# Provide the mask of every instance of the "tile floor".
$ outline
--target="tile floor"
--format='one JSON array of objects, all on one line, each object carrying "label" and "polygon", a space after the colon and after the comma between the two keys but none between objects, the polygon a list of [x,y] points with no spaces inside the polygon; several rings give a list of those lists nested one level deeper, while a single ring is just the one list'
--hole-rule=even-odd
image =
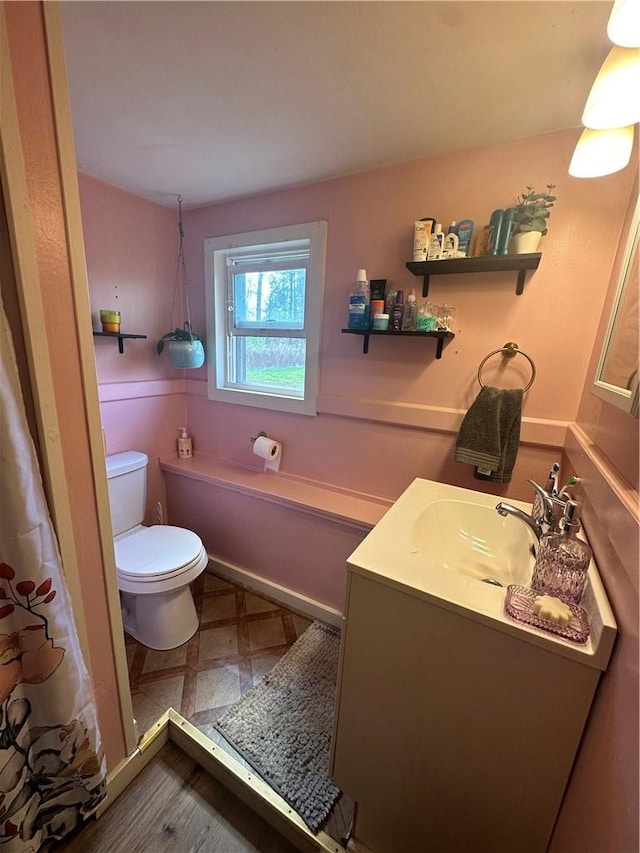
[{"label": "tile floor", "polygon": [[272,668],[310,624],[311,620],[285,609],[275,603],[234,585],[208,572],[204,572],[194,583],[193,592],[200,623],[199,631],[184,645],[168,651],[158,651],[146,648],[126,634],[125,638],[134,713],[142,734],[168,707],[172,707],[204,733],[211,737],[214,724],[223,713]]},{"label": "tile floor", "polygon": [[[133,710],[142,735],[169,707],[173,707],[208,737],[227,751],[244,766],[249,766],[214,727],[215,723],[233,703],[256,684],[281,658],[313,621],[206,571],[193,584],[194,599],[200,623],[199,631],[184,645],[168,651],[158,651],[146,648],[125,634]],[[343,794],[335,805],[324,829],[334,839],[340,841],[349,826],[353,810],[353,803]]]}]

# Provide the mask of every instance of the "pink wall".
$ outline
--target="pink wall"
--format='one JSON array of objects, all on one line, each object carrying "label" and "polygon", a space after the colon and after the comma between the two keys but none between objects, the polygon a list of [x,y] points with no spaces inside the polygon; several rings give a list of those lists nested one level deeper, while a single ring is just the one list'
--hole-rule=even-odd
[{"label": "pink wall", "polygon": [[[576,417],[632,179],[632,168],[595,182],[569,178],[566,168],[579,132],[570,131],[451,153],[306,186],[191,211],[185,217],[187,260],[196,287],[204,280],[203,239],[213,236],[318,219],[328,220],[328,230],[318,418],[310,418],[214,403],[206,399],[205,371],[191,372],[188,399],[189,426],[200,450],[226,460],[250,461],[248,438],[261,428],[284,442],[283,471],[394,498],[415,475],[466,485],[477,486],[467,467],[452,461],[456,424],[479,391],[476,376],[479,363],[488,352],[513,339],[534,358],[539,376],[525,398],[522,446],[511,485],[493,492],[527,498],[526,477],[542,478],[562,443],[564,425]],[[549,180],[557,184],[558,200],[542,245],[543,257],[539,269],[528,277],[523,296],[516,297],[514,276],[506,273],[432,277],[430,299],[456,305],[456,338],[445,347],[442,360],[436,361],[432,342],[415,339],[372,339],[368,356],[362,356],[360,340],[340,332],[346,321],[347,292],[358,267],[366,267],[370,277],[386,277],[392,286],[418,290],[420,282],[404,268],[411,255],[413,220],[431,214],[446,226],[451,219],[473,218],[479,226],[486,223],[493,208],[509,205],[528,182],[541,189]],[[526,362],[517,358],[507,370],[515,385],[527,380]],[[204,323],[204,292],[195,292],[196,311]],[[441,428],[452,412],[455,425]],[[489,368],[483,377],[490,383],[495,376]]]},{"label": "pink wall", "polygon": [[[553,853],[578,853],[608,851],[636,853],[640,846],[638,812],[640,796],[638,757],[640,750],[639,738],[640,656],[639,636],[640,610],[638,579],[639,552],[638,470],[639,421],[592,395],[591,386],[618,279],[619,267],[616,263],[613,271],[583,393],[576,427],[567,443],[567,456],[585,479],[583,491],[584,524],[618,623],[618,638],[611,663],[601,685],[554,837]],[[637,177],[630,196],[625,226],[620,242],[624,245],[626,233],[638,195]]]},{"label": "pink wall", "polygon": [[[98,337],[94,339],[102,418],[107,454],[135,448],[148,454],[147,522],[156,522],[155,508],[158,501],[164,502],[164,492],[157,460],[174,452],[177,429],[187,421],[182,373],[171,366],[165,353],[159,357],[156,352],[156,342],[170,327],[175,281],[178,241],[177,213],[85,175],[79,175],[79,182],[93,325],[95,331],[100,331],[99,312],[102,307],[120,310],[122,314],[122,331],[147,335],[147,340],[125,340],[122,355],[114,340]],[[182,325],[182,316],[176,312],[173,325]]]},{"label": "pink wall", "polygon": [[98,709],[98,716],[109,770],[126,755],[106,600],[103,563],[93,483],[93,472],[85,415],[85,405],[75,318],[56,139],[41,3],[27,3],[4,3],[1,11],[6,21],[27,187],[26,209],[31,217],[44,312],[56,318],[49,326],[48,349],[55,394],[59,433],[67,481],[73,484],[69,497],[75,545],[79,564],[82,568],[80,580],[86,615],[90,660]]}]

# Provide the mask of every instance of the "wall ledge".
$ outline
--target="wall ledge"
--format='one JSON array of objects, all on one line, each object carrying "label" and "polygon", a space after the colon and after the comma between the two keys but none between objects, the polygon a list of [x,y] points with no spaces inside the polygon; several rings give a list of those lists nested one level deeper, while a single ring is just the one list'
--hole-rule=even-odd
[{"label": "wall ledge", "polygon": [[355,492],[299,477],[244,468],[236,465],[230,465],[202,453],[189,459],[178,459],[174,456],[160,460],[160,468],[164,472],[197,480],[222,488],[257,497],[302,512],[327,519],[368,533],[391,505],[392,501],[363,493]]}]

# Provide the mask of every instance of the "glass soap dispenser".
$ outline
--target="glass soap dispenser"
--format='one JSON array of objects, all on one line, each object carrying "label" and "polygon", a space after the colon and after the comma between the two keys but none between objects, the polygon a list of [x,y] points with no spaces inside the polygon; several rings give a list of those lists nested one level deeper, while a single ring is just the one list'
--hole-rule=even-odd
[{"label": "glass soap dispenser", "polygon": [[577,537],[580,527],[577,502],[567,499],[563,517],[559,524],[559,532],[549,533],[542,537],[533,573],[532,586],[536,591],[559,598],[567,603],[578,605],[582,598],[587,578],[587,572],[592,556],[592,551],[588,544]]}]

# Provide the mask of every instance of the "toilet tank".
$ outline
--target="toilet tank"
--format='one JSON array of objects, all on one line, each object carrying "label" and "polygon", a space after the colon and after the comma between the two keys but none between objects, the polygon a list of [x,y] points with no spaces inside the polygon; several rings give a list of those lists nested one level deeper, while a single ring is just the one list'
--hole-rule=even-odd
[{"label": "toilet tank", "polygon": [[148,460],[147,454],[137,451],[127,451],[106,456],[106,465],[112,525],[114,536],[124,532],[142,523],[145,514],[146,496],[146,471]]}]

